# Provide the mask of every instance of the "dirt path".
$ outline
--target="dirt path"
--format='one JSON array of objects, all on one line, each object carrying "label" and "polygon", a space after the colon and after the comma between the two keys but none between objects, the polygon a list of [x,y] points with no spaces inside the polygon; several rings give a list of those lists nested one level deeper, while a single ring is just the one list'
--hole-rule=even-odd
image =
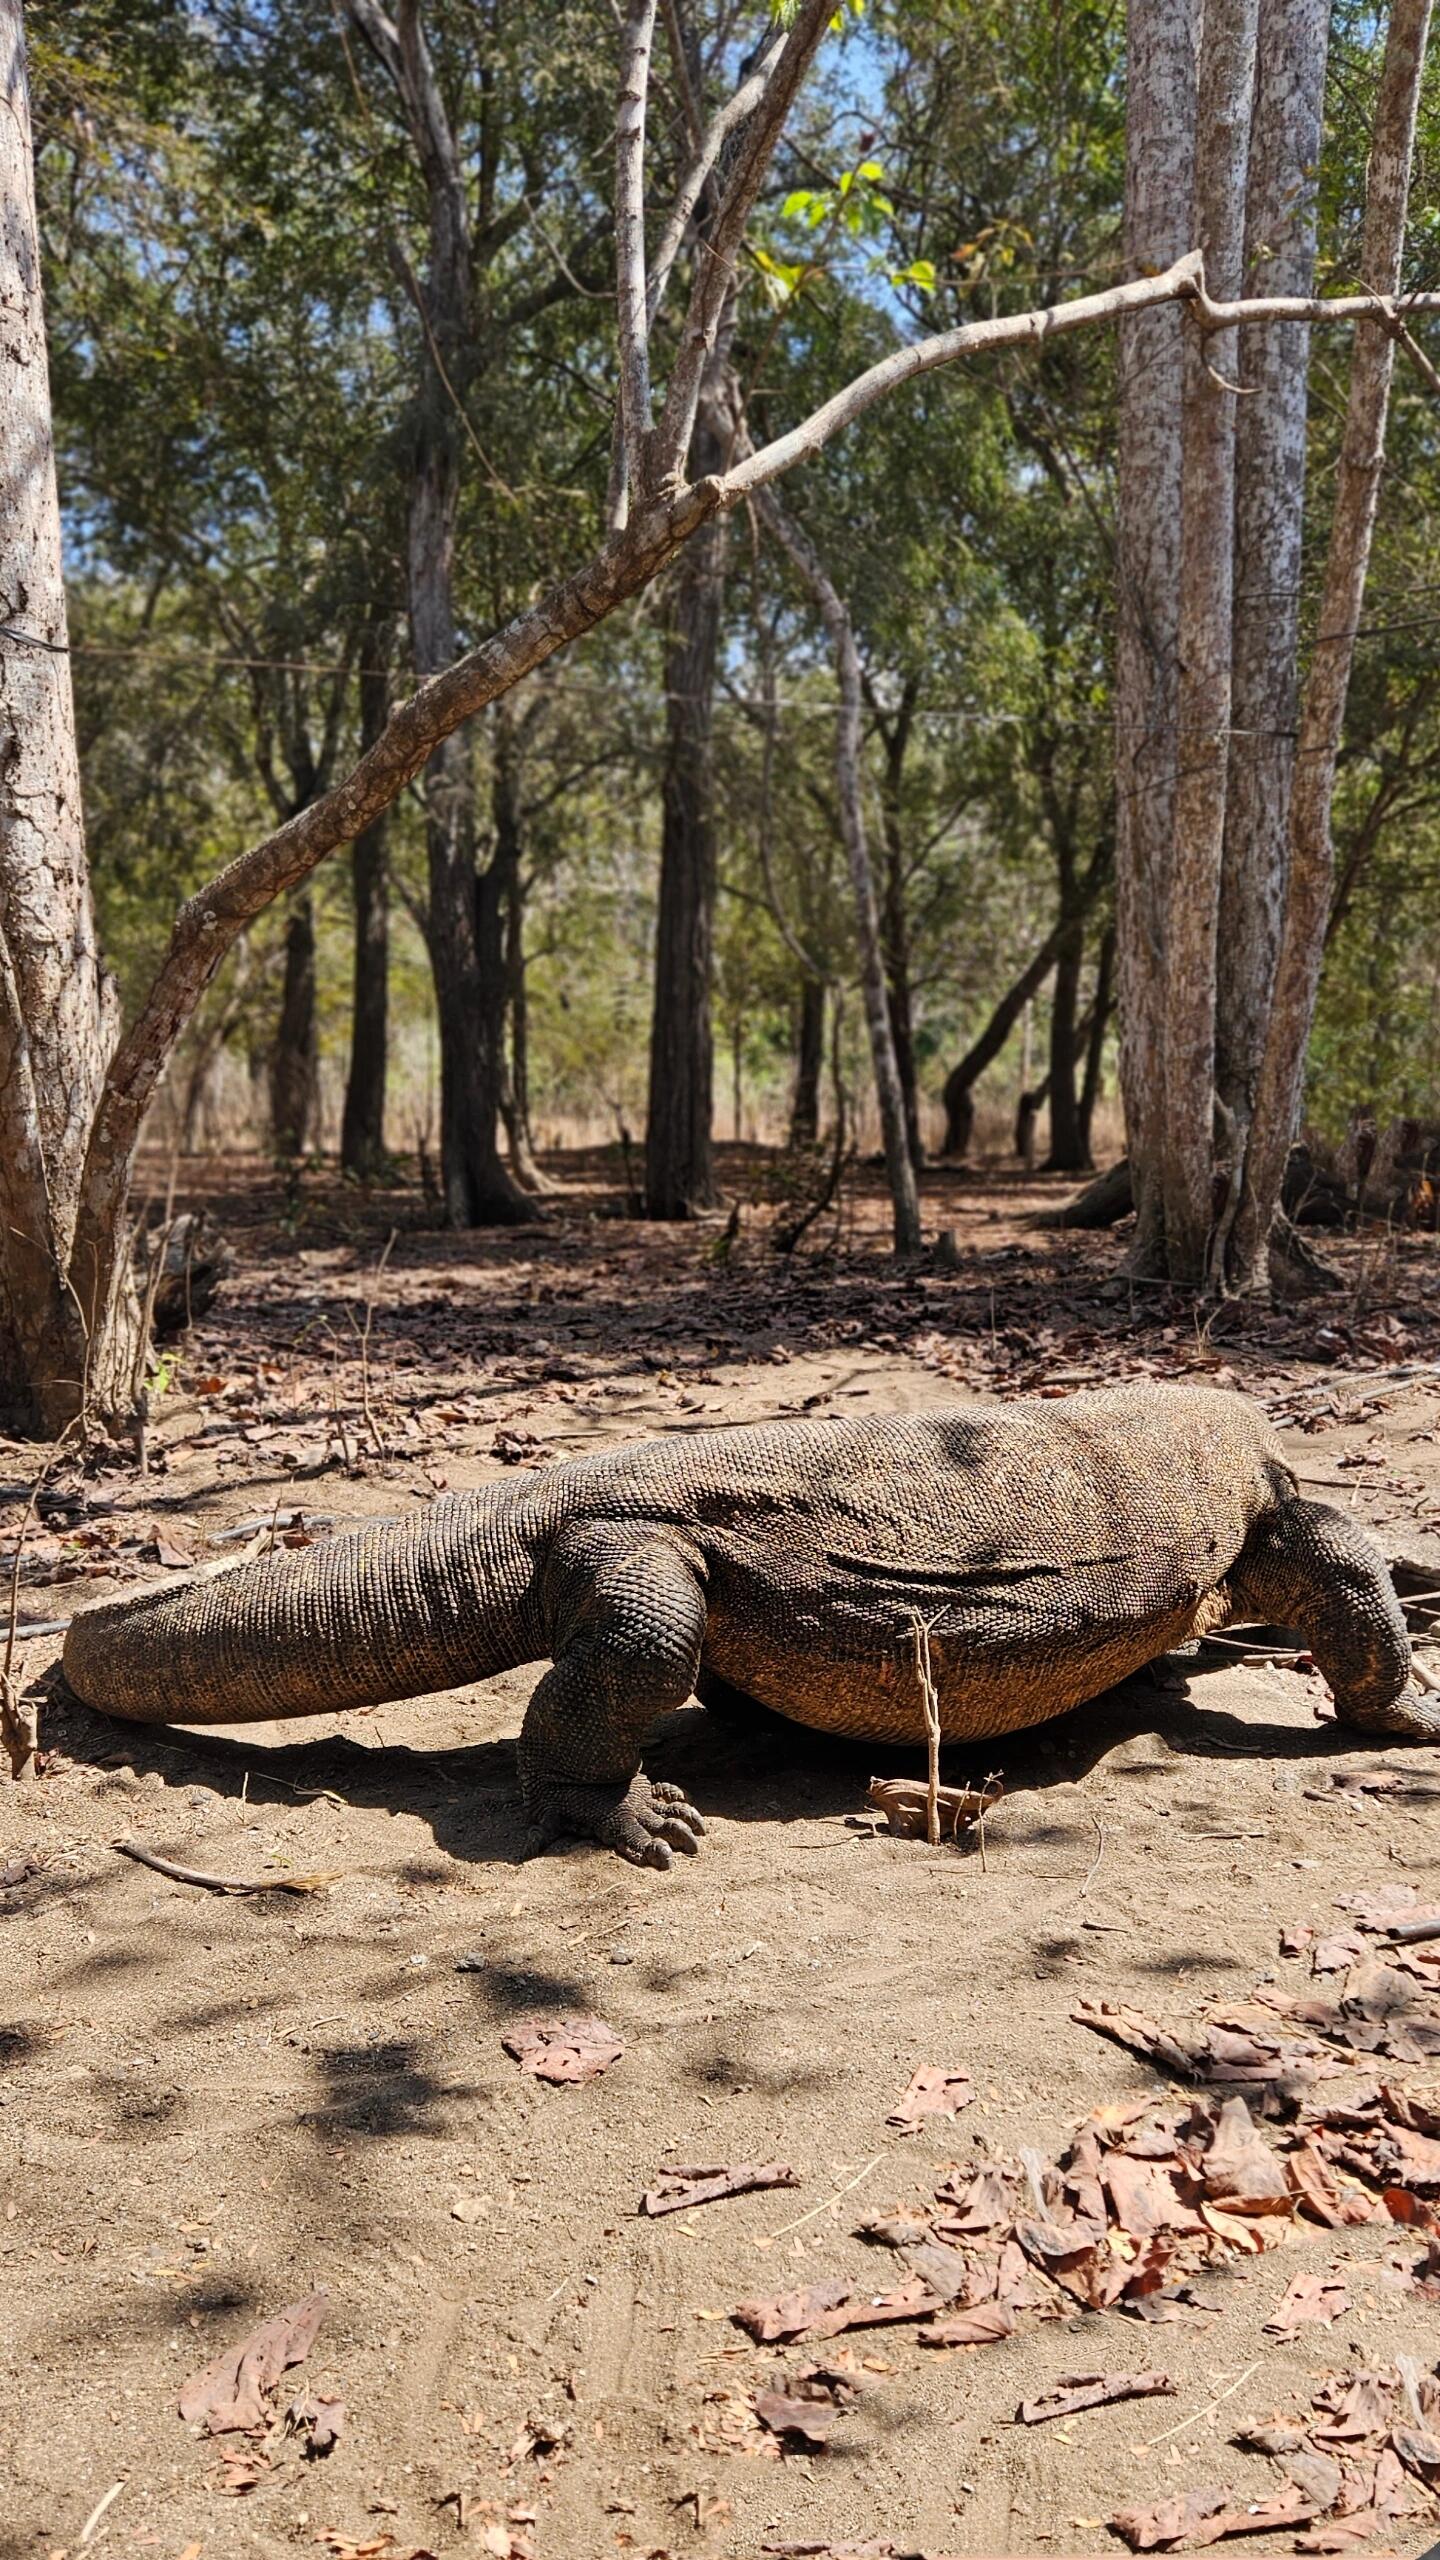
[{"label": "dirt path", "polygon": [[[870,1759],[778,1725],[748,1736],[693,1711],[666,1725],[648,1765],[685,1783],[710,1824],[703,1856],[662,1879],[583,1848],[520,1866],[512,1749],[530,1675],[312,1730],[144,1735],[77,1714],[54,1724],[44,1780],[5,1797],[0,1860],[38,1850],[40,1869],[2,1894],[7,1989],[0,2032],[1,2554],[76,2554],[85,2518],[121,2482],[86,2549],[211,2560],[252,2553],[724,2554],[888,2537],[902,2553],[1073,2553],[1115,2548],[1103,2522],[1115,2509],[1210,2481],[1259,2498],[1275,2474],[1229,2438],[1343,2367],[1436,2355],[1435,2307],[1406,2283],[1394,2226],[1295,2227],[1284,2245],[1206,2276],[1207,2309],[1162,2326],[1070,2310],[984,2350],[923,2351],[907,2326],[850,2339],[866,2389],[822,2456],[726,2451],[752,2393],[814,2352],[755,2347],[726,2316],[741,2299],[839,2276],[876,2291],[904,2272],[854,2235],[861,2220],[931,2194],[946,2162],[1060,2148],[1090,2109],[1155,2087],[1156,2072],[1073,2022],[1077,2002],[1105,1998],[1183,2020],[1276,1974],[1283,1925],[1333,1922],[1336,1896],[1396,1881],[1440,1897],[1440,1751],[1387,1754],[1315,1721],[1315,1675],[1240,1664],[1167,1671],[1002,1752],[1007,1789],[981,1858],[857,1833]],[[299,1241],[257,1224],[236,1291],[195,1344],[156,1436],[160,1473],[109,1479],[96,1561],[154,1578],[153,1521],[188,1547],[284,1506],[359,1518],[500,1472],[496,1435],[528,1436],[532,1458],[713,1418],[935,1403],[999,1384],[1012,1325],[1016,1365],[1165,1365],[1174,1345],[1133,1328],[1067,1353],[1053,1311],[1081,1264],[1015,1265],[1029,1298],[984,1312],[979,1270],[877,1307],[877,1277],[766,1279],[601,1227],[468,1249],[407,1237],[371,1352],[380,1455],[368,1458],[354,1334],[336,1308],[363,1303],[375,1234]],[[1352,1306],[1347,1357],[1264,1340],[1196,1352],[1320,1429],[1286,1428],[1304,1475],[1440,1566],[1440,1381],[1426,1378],[1429,1262],[1417,1260],[1397,1377],[1356,1342],[1378,1319]],[[331,2304],[296,2386],[343,2396],[350,2430],[323,2461],[282,2445],[245,2495],[175,2413],[180,2380],[268,2314],[323,2285]],[[586,2087],[537,2085],[501,2047],[519,2018],[594,2010],[624,2039],[622,2061]],[[664,2160],[790,2160],[802,2183],[650,2223],[636,2205]],[[1164,2366],[1176,2393],[1031,2430],[1015,2407],[1068,2372]],[[117,1857],[117,1837],[219,1873],[333,1873],[323,1892],[216,1898]],[[976,2102],[906,2138],[885,2117],[919,2065],[969,2070]],[[1285,2343],[1262,2333],[1293,2274],[1344,2268],[1349,2310]],[[115,1584],[23,1588],[28,1621]],[[1351,1793],[1338,1776],[1402,1767],[1408,1793]],[[1437,2529],[1417,2516],[1371,2547],[1419,2553]]]}]

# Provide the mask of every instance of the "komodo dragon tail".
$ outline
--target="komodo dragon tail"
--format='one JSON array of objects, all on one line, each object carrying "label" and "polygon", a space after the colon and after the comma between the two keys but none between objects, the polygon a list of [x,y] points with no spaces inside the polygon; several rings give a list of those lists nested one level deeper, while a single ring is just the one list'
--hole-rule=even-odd
[{"label": "komodo dragon tail", "polygon": [[228,1571],[101,1602],[74,1617],[66,1637],[62,1665],[69,1687],[85,1704],[123,1718],[204,1726],[321,1714],[447,1689],[531,1659],[539,1647],[530,1627],[531,1552],[520,1532],[521,1488],[498,1486],[447,1498],[426,1511]]}]

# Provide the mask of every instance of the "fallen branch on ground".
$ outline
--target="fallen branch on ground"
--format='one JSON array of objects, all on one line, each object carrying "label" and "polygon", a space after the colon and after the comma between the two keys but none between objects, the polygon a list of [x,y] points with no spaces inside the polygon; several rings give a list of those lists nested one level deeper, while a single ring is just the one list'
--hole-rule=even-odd
[{"label": "fallen branch on ground", "polygon": [[134,1841],[116,1841],[111,1844],[115,1851],[176,1882],[225,1894],[242,1895],[271,1890],[308,1894],[317,1892],[340,1880],[341,1871],[243,1879],[222,1877],[169,1861]]}]

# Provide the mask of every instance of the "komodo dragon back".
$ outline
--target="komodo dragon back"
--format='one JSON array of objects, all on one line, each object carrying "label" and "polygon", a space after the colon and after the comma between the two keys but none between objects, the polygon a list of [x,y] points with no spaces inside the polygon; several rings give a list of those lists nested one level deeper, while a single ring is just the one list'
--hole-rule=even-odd
[{"label": "komodo dragon back", "polygon": [[98,1604],[73,1620],[63,1654],[68,1684],[87,1703],[127,1717],[198,1725],[325,1713],[448,1689],[548,1656],[523,1724],[518,1759],[533,1848],[566,1831],[599,1839],[635,1861],[666,1866],[704,1827],[678,1790],[643,1777],[640,1750],[651,1723],[714,1675],[812,1727],[884,1740],[919,1740],[924,1726],[912,1655],[916,1619],[929,1627],[947,1740],[998,1735],[1080,1704],[1192,1632],[1238,1613],[1298,1626],[1330,1682],[1340,1715],[1369,1729],[1433,1739],[1440,1714],[1411,1688],[1406,1630],[1381,1558],[1348,1515],[1302,1499],[1269,1421],[1242,1396],[1201,1387],[1132,1385],[1090,1393],[895,1417],[808,1418],[667,1437],[447,1498],[410,1517],[225,1573]]}]

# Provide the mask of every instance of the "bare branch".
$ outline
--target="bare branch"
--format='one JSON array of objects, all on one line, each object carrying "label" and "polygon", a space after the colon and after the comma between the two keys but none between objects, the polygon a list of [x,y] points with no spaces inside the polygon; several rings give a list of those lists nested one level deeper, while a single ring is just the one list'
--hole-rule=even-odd
[{"label": "bare branch", "polygon": [[1314,323],[1353,322],[1369,319],[1392,320],[1398,325],[1408,316],[1440,312],[1440,293],[1416,293],[1396,301],[1379,291],[1331,298],[1295,296],[1258,297],[1229,302],[1212,302],[1202,282],[1194,298],[1195,316],[1207,335],[1250,323],[1294,321]]},{"label": "bare branch", "polygon": [[619,402],[625,469],[630,489],[638,497],[646,493],[652,420],[648,344],[649,314],[644,216],[646,107],[657,0],[632,0],[626,27],[616,114],[615,240],[617,322],[619,345]]},{"label": "bare branch", "polygon": [[1196,296],[1202,276],[1201,254],[1196,250],[1160,274],[1039,309],[971,323],[899,347],[873,365],[793,429],[739,461],[724,477],[725,504],[732,504],[819,452],[830,439],[865,413],[878,399],[913,379],[964,358],[1019,345],[1041,345],[1051,337],[1151,307]]},{"label": "bare branch", "polygon": [[656,486],[683,475],[708,358],[713,350],[734,277],[749,216],[796,95],[833,16],[833,0],[802,0],[762,95],[747,123],[697,270],[656,441]]},{"label": "bare branch", "polygon": [[649,290],[649,317],[652,326],[665,294],[673,267],[704,187],[729,136],[757,106],[784,49],[784,34],[775,37],[756,65],[712,119],[683,174],[652,263]]}]

